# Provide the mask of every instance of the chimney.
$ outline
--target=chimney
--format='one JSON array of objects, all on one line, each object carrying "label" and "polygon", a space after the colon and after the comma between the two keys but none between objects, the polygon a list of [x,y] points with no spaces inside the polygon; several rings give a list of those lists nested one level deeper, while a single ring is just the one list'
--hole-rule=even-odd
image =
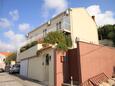
[{"label": "chimney", "polygon": [[94,21],[95,23],[95,16],[92,16],[92,18]]}]

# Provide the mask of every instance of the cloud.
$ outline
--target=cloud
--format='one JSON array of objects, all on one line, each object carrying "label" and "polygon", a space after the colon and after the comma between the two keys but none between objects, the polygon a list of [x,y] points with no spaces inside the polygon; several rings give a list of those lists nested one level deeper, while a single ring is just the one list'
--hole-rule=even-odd
[{"label": "cloud", "polygon": [[18,10],[12,10],[14,11],[10,11],[9,14],[15,22],[17,20],[19,19],[19,14]]},{"label": "cloud", "polygon": [[29,31],[30,27],[31,28],[30,24],[26,23],[21,23],[23,24],[19,24],[18,28],[19,26],[19,30],[24,31]]},{"label": "cloud", "polygon": [[13,46],[10,44],[4,42],[0,40],[0,51],[8,51],[6,52],[10,51],[13,51],[15,49],[14,46]]},{"label": "cloud", "polygon": [[103,12],[101,11],[103,10],[101,10],[99,5],[92,5],[88,7],[87,10],[90,15],[95,15],[95,19],[98,26],[102,26],[108,24],[115,24],[114,12],[113,14],[113,12],[108,10]]},{"label": "cloud", "polygon": [[[11,50],[15,50],[22,46],[26,40],[25,36],[22,34],[17,34],[12,31],[13,30],[8,30],[10,31],[4,33],[5,37],[7,37],[9,40],[9,44],[11,47],[10,51]],[[15,48],[12,48],[13,47]]]},{"label": "cloud", "polygon": [[44,12],[43,10],[43,17],[46,18],[49,16],[49,12],[52,10],[55,10],[53,15],[51,16],[53,16],[63,11],[68,8],[68,4],[67,0],[42,0],[44,1],[43,8]]},{"label": "cloud", "polygon": [[0,18],[0,28],[10,28],[11,24],[9,20],[6,18]]}]

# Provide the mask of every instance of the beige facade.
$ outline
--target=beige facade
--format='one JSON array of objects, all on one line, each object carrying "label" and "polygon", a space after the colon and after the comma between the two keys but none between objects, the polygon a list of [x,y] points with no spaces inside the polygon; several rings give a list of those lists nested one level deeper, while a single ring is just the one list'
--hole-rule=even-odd
[{"label": "beige facade", "polygon": [[75,41],[76,37],[77,37],[79,41],[82,41],[91,43],[98,44],[99,42],[98,41],[98,37],[97,28],[96,24],[92,18],[87,12],[85,9],[81,8],[73,8],[71,12],[70,10],[70,21],[71,25],[70,23],[71,27],[71,35],[73,43],[74,48],[76,45]]}]

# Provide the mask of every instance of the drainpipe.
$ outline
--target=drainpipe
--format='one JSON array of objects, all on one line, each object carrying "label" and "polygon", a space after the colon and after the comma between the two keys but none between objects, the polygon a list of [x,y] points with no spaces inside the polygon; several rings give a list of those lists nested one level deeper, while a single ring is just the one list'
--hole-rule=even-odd
[{"label": "drainpipe", "polygon": [[77,61],[78,65],[77,63],[78,67],[78,73],[79,77],[78,75],[79,83],[80,85],[82,82],[81,67],[80,54],[80,43],[79,45],[80,41],[78,40],[80,40],[77,36],[75,40],[77,47],[77,59],[78,63]]}]

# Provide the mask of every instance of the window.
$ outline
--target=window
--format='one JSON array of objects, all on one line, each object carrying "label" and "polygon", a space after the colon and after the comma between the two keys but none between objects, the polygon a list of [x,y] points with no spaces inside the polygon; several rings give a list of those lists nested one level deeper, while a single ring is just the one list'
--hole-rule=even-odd
[{"label": "window", "polygon": [[46,65],[49,65],[49,61],[51,60],[51,56],[48,54],[46,54],[46,63],[45,61]]},{"label": "window", "polygon": [[56,23],[56,25],[57,31],[59,28],[58,27],[58,23]]},{"label": "window", "polygon": [[57,29],[61,29],[61,20],[60,22],[56,23],[56,27]]},{"label": "window", "polygon": [[47,29],[44,29],[43,32],[43,37],[45,37],[47,33]]},{"label": "window", "polygon": [[61,22],[59,22],[59,23],[58,26],[59,24],[59,29],[61,29]]}]

